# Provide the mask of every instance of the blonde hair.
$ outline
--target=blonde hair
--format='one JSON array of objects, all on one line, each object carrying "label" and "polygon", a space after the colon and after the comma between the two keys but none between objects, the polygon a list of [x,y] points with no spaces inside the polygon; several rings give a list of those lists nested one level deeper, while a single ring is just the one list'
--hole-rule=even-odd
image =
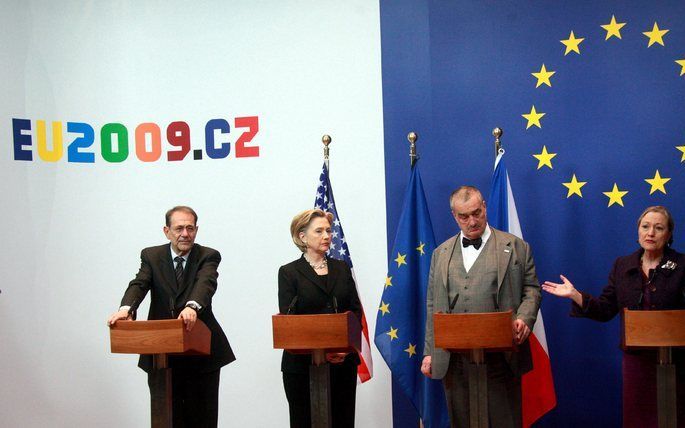
[{"label": "blonde hair", "polygon": [[311,223],[315,218],[326,218],[331,226],[333,222],[333,214],[329,212],[326,212],[320,209],[309,209],[297,214],[293,219],[291,223],[290,230],[293,242],[302,252],[306,251],[307,246],[300,237],[300,233],[306,232],[307,229]]},{"label": "blonde hair", "polygon": [[638,230],[641,223],[646,214],[653,212],[662,214],[666,218],[668,231],[669,231],[671,235],[667,244],[670,246],[673,242],[673,234],[675,225],[673,218],[667,208],[663,206],[651,206],[646,208],[639,217],[637,222]]}]

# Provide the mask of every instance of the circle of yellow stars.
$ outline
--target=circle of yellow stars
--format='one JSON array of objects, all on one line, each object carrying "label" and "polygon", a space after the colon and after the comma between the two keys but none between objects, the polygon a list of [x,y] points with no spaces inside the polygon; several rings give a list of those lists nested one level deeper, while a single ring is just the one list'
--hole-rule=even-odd
[{"label": "circle of yellow stars", "polygon": [[[659,28],[658,22],[654,22],[652,29],[641,33],[647,38],[647,49],[655,45],[665,46],[664,37],[671,30]],[[576,36],[572,29],[568,38],[560,41],[564,48],[564,56],[574,53],[581,56],[581,44],[586,38]],[[606,31],[605,42],[612,38],[622,39],[621,30],[628,24],[624,22],[618,22],[614,14],[612,16],[610,22],[599,26]],[[543,63],[538,71],[530,73],[536,80],[536,89],[542,86],[552,87],[551,77],[555,75],[556,71],[547,69],[547,66]],[[588,182],[579,180],[574,172],[570,181],[561,183],[567,190],[566,199],[573,196],[583,198],[582,189]],[[665,185],[671,178],[661,176],[658,168],[653,177],[643,180],[650,185],[649,195],[659,192],[667,194]],[[615,205],[624,206],[623,199],[630,191],[621,189],[616,182],[610,191],[602,192],[608,199],[608,207]],[[533,104],[529,112],[521,115],[526,121],[526,131],[532,127],[542,128],[541,119],[547,114],[536,109]],[[537,170],[546,167],[553,170],[552,160],[558,154],[549,152],[547,146],[543,145],[541,152],[531,155],[538,161]],[[685,75],[685,58],[674,60],[680,68],[680,76]],[[680,163],[685,162],[685,145],[674,147],[682,153]]]},{"label": "circle of yellow stars", "polygon": [[[384,333],[389,336],[391,342],[394,340],[399,340],[399,328],[396,328],[391,325],[389,331]],[[394,260],[397,264],[397,268],[407,264],[406,258],[408,254],[403,254],[398,251],[397,256]],[[381,316],[391,313],[390,304],[385,302],[386,301],[382,300],[378,310],[381,312]],[[408,342],[408,347],[403,351],[408,353],[408,358],[414,357],[417,353],[415,344]],[[418,245],[415,249],[421,257],[426,255],[426,244],[420,240]],[[386,275],[384,286],[384,290],[392,286],[392,276]]]}]

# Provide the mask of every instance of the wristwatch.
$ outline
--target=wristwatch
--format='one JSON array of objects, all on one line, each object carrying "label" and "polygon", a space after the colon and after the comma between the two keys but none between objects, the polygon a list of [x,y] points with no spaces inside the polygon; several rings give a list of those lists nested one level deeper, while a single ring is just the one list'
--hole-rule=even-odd
[{"label": "wristwatch", "polygon": [[200,306],[197,303],[193,302],[189,302],[184,306],[187,307],[188,307],[194,310],[195,310],[198,314],[200,310]]}]

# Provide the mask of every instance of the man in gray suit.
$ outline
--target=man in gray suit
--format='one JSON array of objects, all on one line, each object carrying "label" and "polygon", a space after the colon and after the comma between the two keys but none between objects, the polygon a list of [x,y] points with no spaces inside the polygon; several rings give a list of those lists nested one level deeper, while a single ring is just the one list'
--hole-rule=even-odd
[{"label": "man in gray suit", "polygon": [[451,211],[462,232],[444,242],[433,252],[427,292],[427,312],[424,356],[421,369],[423,374],[434,379],[443,379],[452,426],[467,427],[469,423],[469,391],[465,357],[434,347],[433,324],[433,312],[449,313],[513,311],[512,327],[515,341],[519,345],[519,351],[514,353],[486,353],[489,421],[492,427],[520,427],[522,423],[521,412],[521,376],[533,367],[527,339],[535,322],[541,299],[540,289],[530,248],[525,241],[508,233],[489,227],[485,202],[479,190],[471,186],[462,186],[450,195]]}]

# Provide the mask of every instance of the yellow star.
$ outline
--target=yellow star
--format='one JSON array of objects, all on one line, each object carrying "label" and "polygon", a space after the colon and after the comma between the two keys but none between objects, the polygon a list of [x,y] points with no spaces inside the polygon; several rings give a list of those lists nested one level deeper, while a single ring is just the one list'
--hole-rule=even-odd
[{"label": "yellow star", "polygon": [[558,154],[554,153],[548,153],[546,148],[547,147],[543,145],[542,153],[532,155],[538,160],[538,164],[537,168],[538,170],[543,166],[547,166],[551,169],[553,169],[551,161],[552,157],[553,158]]},{"label": "yellow star", "polygon": [[677,149],[683,153],[682,157],[681,158],[681,163],[684,162],[685,162],[685,146],[676,146]]},{"label": "yellow star", "polygon": [[652,31],[644,32],[642,33],[649,38],[648,47],[651,47],[654,43],[658,43],[664,47],[663,36],[671,30],[660,30],[656,22],[655,21]]},{"label": "yellow star", "polygon": [[662,178],[658,170],[657,169],[654,178],[650,179],[645,179],[645,181],[651,185],[650,195],[654,193],[654,192],[658,190],[665,194],[666,194],[665,185],[671,178]]},{"label": "yellow star", "polygon": [[424,249],[425,245],[426,244],[420,241],[420,245],[415,249],[421,254],[419,255],[425,255],[425,251]]},{"label": "yellow star", "polygon": [[539,113],[538,114],[533,104],[530,113],[521,115],[528,121],[527,124],[526,129],[527,129],[534,125],[538,127],[539,128],[541,128],[540,119],[547,113]]},{"label": "yellow star", "polygon": [[388,288],[386,287],[392,286],[392,281],[391,283],[392,277],[390,276],[386,276],[385,283],[385,284],[384,288]]},{"label": "yellow star", "polygon": [[547,86],[551,87],[550,77],[556,73],[555,71],[547,71],[545,65],[543,64],[539,72],[530,73],[537,78],[536,88],[542,85],[542,84],[546,84]]},{"label": "yellow star", "polygon": [[605,40],[607,40],[611,37],[614,36],[621,40],[620,29],[627,24],[625,23],[617,23],[614,15],[612,15],[611,23],[604,25],[600,26],[607,31]]},{"label": "yellow star", "polygon": [[564,56],[565,56],[572,51],[576,52],[576,53],[580,54],[579,48],[579,44],[585,39],[583,38],[576,38],[572,30],[568,39],[559,41],[566,46]]},{"label": "yellow star", "polygon": [[386,315],[385,314],[390,312],[389,308],[389,304],[382,301],[382,303],[379,309],[382,313],[382,316]]},{"label": "yellow star", "polygon": [[395,259],[393,260],[397,262],[397,266],[398,268],[403,264],[407,264],[405,260],[406,256],[406,253],[405,255],[401,255],[398,251],[398,257]]},{"label": "yellow star", "polygon": [[403,350],[409,354],[409,358],[416,354],[416,345],[409,343],[408,349]]},{"label": "yellow star", "polygon": [[620,205],[620,206],[624,206],[622,199],[629,191],[620,191],[618,188],[616,183],[614,183],[612,191],[608,192],[603,192],[603,194],[609,198],[608,208],[609,207],[616,203]]},{"label": "yellow star", "polygon": [[685,75],[685,59],[680,59],[682,60],[676,60],[675,62],[682,67],[680,72],[680,76],[681,76]]},{"label": "yellow star", "polygon": [[582,197],[582,193],[581,188],[588,183],[586,182],[582,182],[578,181],[574,173],[571,182],[561,183],[568,188],[567,199],[574,194],[579,195],[577,196]]},{"label": "yellow star", "polygon": [[398,334],[397,336],[398,330],[397,328],[393,329],[391,325],[389,332],[386,332],[386,334],[390,336],[391,340],[398,339]]}]

